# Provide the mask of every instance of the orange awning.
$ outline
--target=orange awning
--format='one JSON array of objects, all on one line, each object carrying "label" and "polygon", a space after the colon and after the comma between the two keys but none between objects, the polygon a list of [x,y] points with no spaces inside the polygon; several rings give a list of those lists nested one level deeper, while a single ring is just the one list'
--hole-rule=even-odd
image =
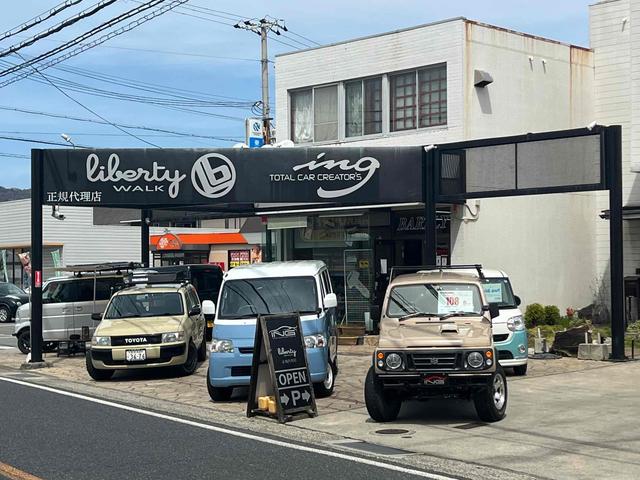
[{"label": "orange awning", "polygon": [[[242,234],[238,233],[183,233],[179,234],[175,234],[179,239],[182,244],[197,245],[222,244],[247,244],[248,242]],[[165,235],[150,235],[150,245],[157,246],[159,239]]]}]

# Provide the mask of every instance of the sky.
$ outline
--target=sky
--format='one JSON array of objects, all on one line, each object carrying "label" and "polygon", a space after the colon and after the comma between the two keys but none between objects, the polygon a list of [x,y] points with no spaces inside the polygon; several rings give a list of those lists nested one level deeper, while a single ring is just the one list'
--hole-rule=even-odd
[{"label": "sky", "polygon": [[[303,2],[299,0],[255,1],[191,0],[182,6],[153,19],[134,29],[38,73],[26,68],[31,75],[0,88],[0,186],[28,188],[30,183],[29,149],[58,147],[1,138],[8,137],[65,143],[61,135],[66,134],[75,145],[93,147],[228,147],[244,138],[244,118],[252,116],[250,105],[260,99],[260,44],[258,35],[232,26],[239,19],[261,18],[266,15],[284,20],[289,32],[269,41],[269,57],[314,45],[331,43],[459,16],[582,46],[589,46],[588,5],[596,0],[539,0],[535,2],[515,0],[454,0],[446,2],[427,0],[326,0],[322,2]],[[40,55],[137,6],[144,1],[119,0],[98,13],[18,51],[26,59]],[[3,2],[3,14],[0,18],[0,35],[59,5],[63,0],[16,0]],[[0,41],[0,52],[19,43],[96,4],[99,0],[84,0],[37,26]],[[29,113],[23,110],[184,133],[198,137],[127,128],[119,129],[108,123],[101,124]],[[0,58],[0,71],[24,61],[13,54]],[[143,82],[151,92],[128,88],[123,83],[128,81]],[[166,99],[185,97],[196,104],[166,105]],[[148,102],[163,98],[165,106],[140,102],[140,95]],[[174,97],[157,93],[159,87],[169,87]],[[270,63],[270,81],[273,96],[274,68]],[[93,88],[90,92],[77,92],[78,85]],[[18,73],[0,76],[0,83],[12,78]],[[110,76],[104,81],[96,78],[96,74]],[[130,100],[122,100],[122,94],[129,95]]]}]

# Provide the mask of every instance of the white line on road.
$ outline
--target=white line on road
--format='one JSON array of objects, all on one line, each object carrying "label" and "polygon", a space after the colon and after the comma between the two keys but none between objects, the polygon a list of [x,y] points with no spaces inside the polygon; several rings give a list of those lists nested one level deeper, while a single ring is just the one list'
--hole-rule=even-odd
[{"label": "white line on road", "polygon": [[107,406],[179,423],[208,430],[285,448],[337,458],[384,469],[416,476],[433,480],[456,480],[455,478],[413,469],[369,459],[326,450],[289,443],[248,433],[237,431],[184,419],[160,413],[96,398],[62,390],[5,377],[0,377],[0,381],[3,381],[46,391]]}]

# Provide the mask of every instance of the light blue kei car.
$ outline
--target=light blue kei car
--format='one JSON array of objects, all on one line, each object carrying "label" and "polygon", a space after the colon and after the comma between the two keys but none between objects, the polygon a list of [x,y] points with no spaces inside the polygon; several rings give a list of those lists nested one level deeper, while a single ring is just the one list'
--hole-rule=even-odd
[{"label": "light blue kei car", "polygon": [[270,314],[299,312],[304,336],[310,375],[317,397],[332,395],[337,371],[337,338],[336,315],[337,298],[333,292],[327,268],[323,261],[291,261],[247,265],[234,268],[225,274],[216,308],[207,378],[207,385],[210,397],[215,401],[225,401],[231,399],[234,387],[249,386],[254,343],[257,314]]}]

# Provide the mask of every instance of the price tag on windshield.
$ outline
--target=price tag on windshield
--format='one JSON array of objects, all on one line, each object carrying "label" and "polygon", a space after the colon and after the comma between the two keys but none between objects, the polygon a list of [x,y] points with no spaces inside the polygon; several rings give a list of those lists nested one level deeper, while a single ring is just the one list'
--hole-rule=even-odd
[{"label": "price tag on windshield", "polygon": [[491,283],[487,284],[484,284],[483,287],[488,303],[500,303],[503,301],[502,294],[502,285],[498,283]]},{"label": "price tag on windshield", "polygon": [[438,314],[442,315],[443,314],[459,312],[475,312],[476,310],[474,306],[473,291],[459,290],[442,290],[438,292]]}]

